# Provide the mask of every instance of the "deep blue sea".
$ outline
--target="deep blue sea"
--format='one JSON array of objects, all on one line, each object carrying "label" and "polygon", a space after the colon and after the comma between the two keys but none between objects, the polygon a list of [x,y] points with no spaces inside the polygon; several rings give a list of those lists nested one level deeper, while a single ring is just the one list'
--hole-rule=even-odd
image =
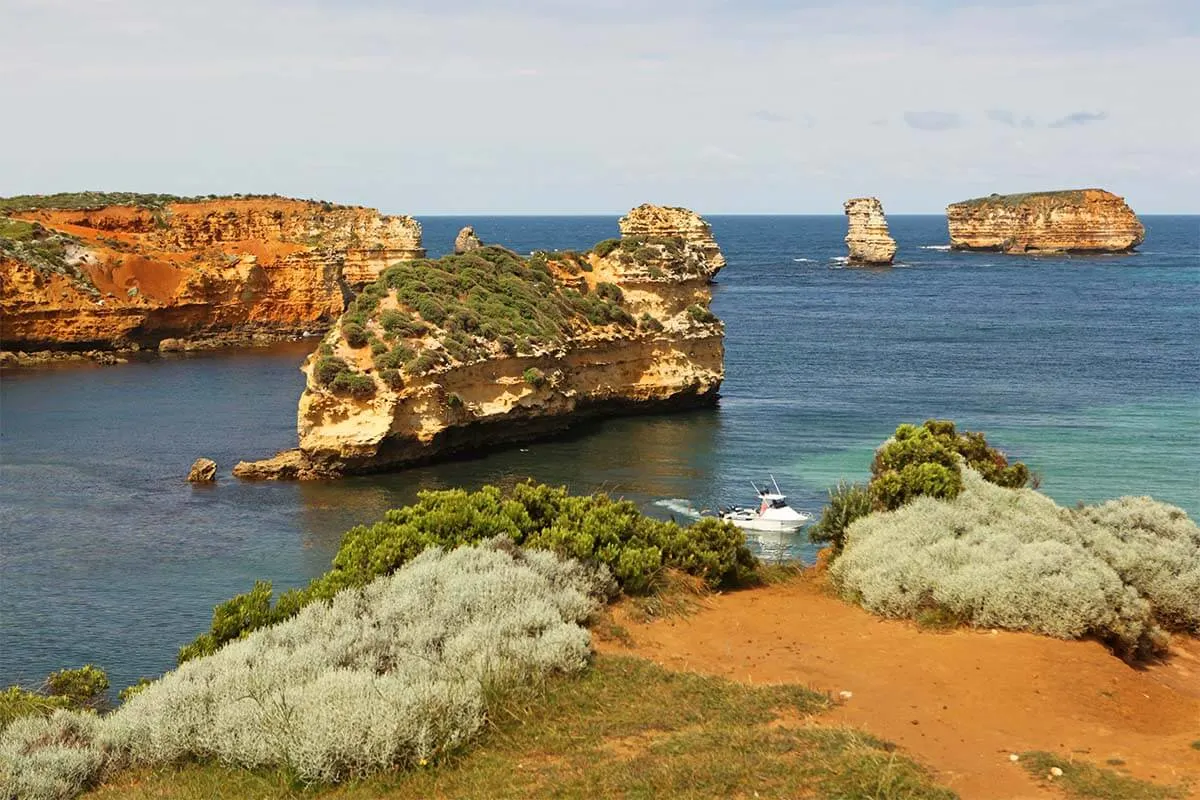
[{"label": "deep blue sea", "polygon": [[[6,373],[0,383],[0,683],[36,683],[51,670],[93,662],[105,667],[117,688],[173,667],[176,649],[208,627],[212,606],[265,577],[280,589],[301,584],[326,569],[344,530],[411,500],[419,489],[513,482],[528,476],[584,492],[603,490],[635,500],[651,513],[753,500],[750,482],[773,474],[798,507],[818,512],[827,487],[841,478],[865,478],[873,449],[901,422],[941,416],[987,433],[991,441],[1043,474],[1042,489],[1063,504],[1148,493],[1200,516],[1200,217],[1146,217],[1147,240],[1137,254],[1099,257],[1015,257],[947,252],[945,218],[892,216],[889,223],[900,247],[896,267],[878,270],[843,269],[845,217],[712,217],[714,231],[730,262],[714,288],[714,309],[726,323],[726,377],[719,409],[606,421],[557,440],[395,474],[325,483],[242,484],[228,475],[234,463],[295,445],[296,403],[303,385],[298,367],[311,344],[191,356],[111,367],[76,366]],[[472,223],[482,238],[520,250],[582,248],[617,234],[615,217],[423,218],[426,243],[433,255],[446,251],[460,226]],[[192,487],[183,480],[191,461],[202,455],[218,460],[221,480],[215,487]],[[766,557],[812,556],[802,535],[754,542]]]}]

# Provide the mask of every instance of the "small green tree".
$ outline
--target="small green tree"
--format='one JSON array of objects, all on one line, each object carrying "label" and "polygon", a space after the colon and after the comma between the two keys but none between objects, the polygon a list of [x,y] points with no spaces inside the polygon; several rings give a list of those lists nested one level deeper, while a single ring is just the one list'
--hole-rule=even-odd
[{"label": "small green tree", "polygon": [[844,545],[846,530],[854,521],[871,513],[873,505],[871,494],[866,486],[842,480],[836,488],[828,490],[829,504],[824,508],[820,520],[808,530],[810,541],[819,544],[829,544],[833,549],[835,555],[841,552]]}]

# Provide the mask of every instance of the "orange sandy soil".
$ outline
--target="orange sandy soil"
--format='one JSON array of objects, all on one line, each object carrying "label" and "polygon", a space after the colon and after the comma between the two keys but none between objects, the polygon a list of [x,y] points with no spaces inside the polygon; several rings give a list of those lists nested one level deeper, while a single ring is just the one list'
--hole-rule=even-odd
[{"label": "orange sandy soil", "polygon": [[[194,250],[172,251],[150,248],[147,244],[148,234],[155,226],[151,211],[129,206],[114,206],[96,210],[64,210],[42,209],[11,214],[13,218],[42,224],[46,227],[76,237],[96,255],[100,263],[87,267],[89,277],[100,292],[115,295],[109,302],[115,305],[129,304],[126,293],[130,287],[138,287],[140,297],[164,303],[170,302],[186,275],[197,268]],[[227,200],[201,203],[174,204],[170,207],[197,220],[210,213],[223,213],[233,206],[242,212],[303,209],[308,205],[297,201],[258,200]],[[222,241],[216,246],[228,255],[250,254],[256,256],[261,264],[270,264],[288,255],[308,249],[305,245],[287,242],[246,240],[242,241]],[[119,252],[100,239],[116,241],[135,249],[132,253]]]},{"label": "orange sandy soil", "polygon": [[881,619],[834,597],[821,578],[810,574],[787,583],[707,598],[693,615],[637,624],[618,607],[615,618],[630,634],[629,642],[599,641],[598,650],[642,655],[667,668],[714,674],[749,683],[800,683],[834,694],[849,690],[853,697],[821,717],[822,724],[847,723],[898,744],[934,770],[939,781],[967,800],[1060,797],[1060,793],[1028,775],[1009,755],[1028,750],[1045,750],[1105,767],[1108,759],[1123,759],[1120,771],[1161,784],[1187,784],[1194,797],[1200,797],[1200,752],[1190,745],[1200,737],[1200,639],[1175,637],[1169,659],[1139,670],[1120,661],[1097,642],[1057,640],[1031,634],[981,630],[925,631],[908,622]]}]

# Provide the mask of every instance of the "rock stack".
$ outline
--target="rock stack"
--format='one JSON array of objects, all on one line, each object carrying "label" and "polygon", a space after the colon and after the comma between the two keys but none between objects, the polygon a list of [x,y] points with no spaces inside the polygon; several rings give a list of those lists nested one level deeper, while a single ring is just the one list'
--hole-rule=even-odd
[{"label": "rock stack", "polygon": [[482,248],[483,244],[471,226],[466,226],[459,231],[454,244],[454,254],[461,255]]},{"label": "rock stack", "polygon": [[876,197],[850,199],[844,203],[844,210],[849,219],[848,235],[844,238],[849,250],[849,265],[892,265],[897,248],[894,239],[890,236],[886,219],[880,202]]},{"label": "rock stack", "polygon": [[1123,252],[1133,249],[1145,239],[1145,229],[1135,214],[1122,198],[1100,188],[1005,195],[996,194],[952,204],[946,209],[952,249],[998,251],[1011,254],[1065,252]]},{"label": "rock stack", "polygon": [[710,280],[725,265],[726,261],[712,234],[711,226],[697,213],[685,208],[644,204],[633,209],[618,221],[622,238],[643,238],[651,240],[661,240],[678,239],[701,251],[709,271],[708,276]]}]

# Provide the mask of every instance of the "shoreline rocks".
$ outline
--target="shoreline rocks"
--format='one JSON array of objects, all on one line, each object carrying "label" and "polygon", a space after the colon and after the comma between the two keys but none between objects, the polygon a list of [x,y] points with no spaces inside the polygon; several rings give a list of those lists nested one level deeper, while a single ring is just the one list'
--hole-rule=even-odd
[{"label": "shoreline rocks", "polygon": [[1145,228],[1123,198],[1101,189],[1073,190],[990,196],[954,203],[946,207],[951,249],[993,251],[1009,254],[1064,253],[1117,253],[1131,251],[1145,240]]},{"label": "shoreline rocks", "polygon": [[895,240],[891,237],[881,203],[877,198],[871,197],[848,199],[844,204],[844,211],[848,218],[848,231],[845,241],[849,249],[848,265],[883,266],[892,265],[897,248]]}]

